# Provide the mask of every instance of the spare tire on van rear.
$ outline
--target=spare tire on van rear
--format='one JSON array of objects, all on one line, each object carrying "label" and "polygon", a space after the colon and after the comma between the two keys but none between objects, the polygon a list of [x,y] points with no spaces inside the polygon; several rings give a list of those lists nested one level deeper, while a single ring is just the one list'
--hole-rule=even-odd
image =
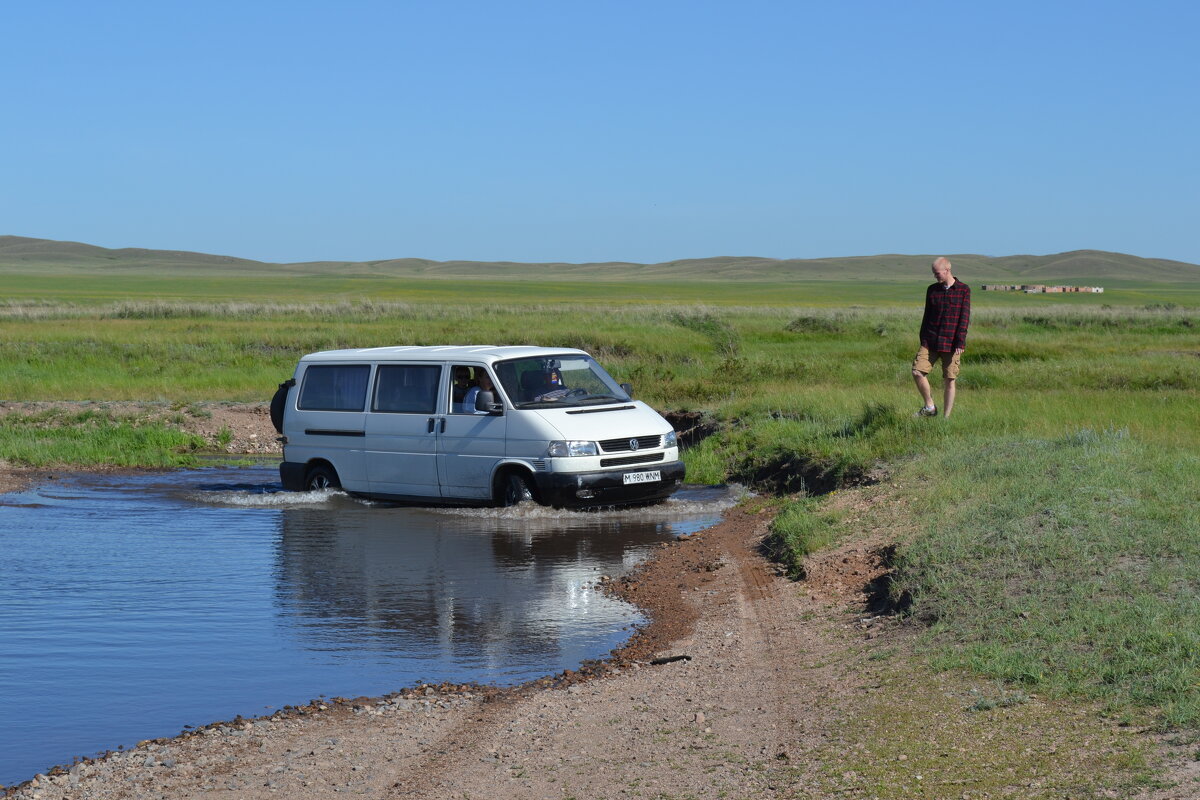
[{"label": "spare tire on van rear", "polygon": [[273,425],[277,432],[282,434],[283,415],[289,389],[296,384],[294,378],[290,378],[280,384],[270,403],[270,417]]}]

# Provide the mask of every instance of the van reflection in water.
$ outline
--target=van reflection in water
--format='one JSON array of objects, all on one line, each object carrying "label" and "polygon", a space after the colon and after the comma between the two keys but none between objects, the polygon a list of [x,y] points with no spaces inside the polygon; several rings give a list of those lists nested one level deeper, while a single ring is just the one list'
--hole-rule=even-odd
[{"label": "van reflection in water", "polygon": [[568,667],[619,645],[640,616],[628,605],[603,595],[596,587],[599,576],[624,573],[672,534],[670,523],[625,515],[548,514],[543,518],[506,518],[502,512],[434,512],[414,509],[342,508],[335,510],[286,510],[282,511],[277,596],[282,618],[311,649],[392,652],[429,660],[429,677],[460,672],[465,665],[486,671],[482,679],[494,682],[544,665],[546,672]]}]

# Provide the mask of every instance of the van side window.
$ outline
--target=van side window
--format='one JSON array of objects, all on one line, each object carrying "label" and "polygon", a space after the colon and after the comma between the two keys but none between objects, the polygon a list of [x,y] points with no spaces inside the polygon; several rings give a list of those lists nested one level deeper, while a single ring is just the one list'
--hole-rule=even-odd
[{"label": "van side window", "polygon": [[370,365],[313,365],[306,369],[297,407],[306,410],[342,411],[363,411],[370,370]]},{"label": "van side window", "polygon": [[377,370],[375,391],[372,409],[378,412],[435,414],[441,370],[441,365],[380,365]]}]

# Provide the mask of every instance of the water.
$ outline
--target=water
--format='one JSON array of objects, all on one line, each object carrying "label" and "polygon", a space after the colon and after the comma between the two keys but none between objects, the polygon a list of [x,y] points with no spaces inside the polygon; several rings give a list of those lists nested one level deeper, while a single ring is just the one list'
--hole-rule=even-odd
[{"label": "water", "polygon": [[220,468],[147,475],[71,476],[24,493],[0,496],[0,785],[18,782],[51,765],[236,715],[256,716],[321,696],[380,695],[423,680],[515,684],[602,656],[625,640],[640,617],[632,607],[597,591],[598,576],[624,573],[661,541],[714,524],[734,497],[724,489],[686,488],[665,505],[635,511],[584,513],[539,508],[430,510],[371,504],[338,494],[280,492],[273,467],[243,469]]}]

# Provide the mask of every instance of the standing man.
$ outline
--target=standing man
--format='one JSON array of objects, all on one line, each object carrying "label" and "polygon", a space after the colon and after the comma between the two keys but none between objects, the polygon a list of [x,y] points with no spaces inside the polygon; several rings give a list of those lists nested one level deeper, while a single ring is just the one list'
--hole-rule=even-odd
[{"label": "standing man", "polygon": [[924,403],[916,416],[937,416],[937,408],[933,401],[928,376],[936,362],[941,361],[944,381],[943,417],[950,417],[954,405],[956,379],[958,375],[961,355],[965,349],[970,313],[970,289],[966,284],[953,278],[951,261],[944,257],[938,257],[932,264],[932,271],[937,281],[927,288],[924,313],[920,330],[920,347],[912,365],[912,374]]}]

